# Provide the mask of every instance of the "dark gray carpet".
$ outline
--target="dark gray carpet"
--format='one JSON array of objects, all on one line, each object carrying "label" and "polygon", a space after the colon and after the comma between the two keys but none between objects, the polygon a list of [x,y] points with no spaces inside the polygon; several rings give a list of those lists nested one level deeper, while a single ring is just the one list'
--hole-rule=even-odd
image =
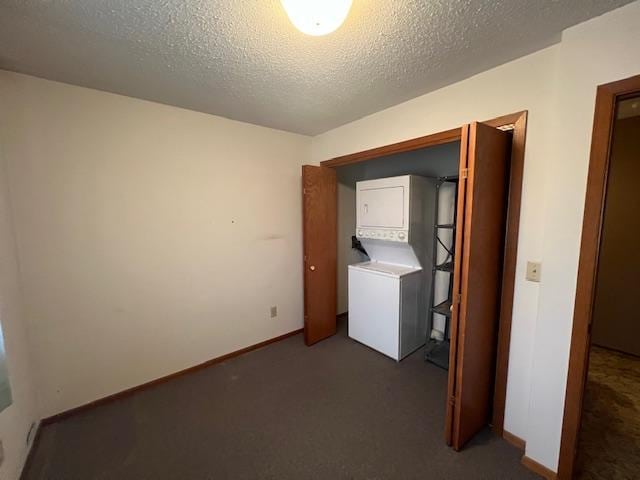
[{"label": "dark gray carpet", "polygon": [[339,334],[310,348],[305,346],[300,335],[77,415],[44,428],[25,479],[69,480],[277,479],[525,479],[539,478],[520,465],[520,452],[486,430],[459,454],[446,447],[443,436],[446,372],[424,362],[421,350],[399,364],[353,341],[346,336],[344,327]]}]

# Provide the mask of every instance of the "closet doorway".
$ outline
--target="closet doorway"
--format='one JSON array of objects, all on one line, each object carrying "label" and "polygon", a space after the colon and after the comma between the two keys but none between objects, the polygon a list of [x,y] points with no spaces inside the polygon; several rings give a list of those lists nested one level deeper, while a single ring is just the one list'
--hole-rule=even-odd
[{"label": "closet doorway", "polygon": [[637,238],[640,228],[637,213],[640,203],[636,180],[637,162],[640,156],[640,80],[639,76],[599,86],[597,92],[577,282],[576,295],[558,473],[558,479],[585,478],[631,478],[637,474],[640,439],[640,422],[636,411],[640,402],[640,326],[638,314],[640,303],[633,289],[640,271],[640,258],[637,251]]},{"label": "closet doorway", "polygon": [[325,161],[319,167],[303,166],[303,197],[305,341],[309,346],[336,333],[337,275],[337,167],[363,162],[390,155],[455,142],[460,145],[455,256],[459,261],[455,262],[453,275],[454,291],[451,313],[451,343],[445,435],[448,444],[458,450],[489,422],[498,435],[503,435],[504,410],[522,185],[527,112],[519,112],[482,123],[476,122],[451,130]]}]

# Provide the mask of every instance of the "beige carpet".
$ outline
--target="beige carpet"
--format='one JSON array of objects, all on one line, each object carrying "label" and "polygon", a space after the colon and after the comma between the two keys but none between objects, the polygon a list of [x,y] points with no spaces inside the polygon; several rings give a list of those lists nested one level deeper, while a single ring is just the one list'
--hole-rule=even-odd
[{"label": "beige carpet", "polygon": [[591,352],[577,462],[577,478],[584,480],[628,480],[640,478],[640,358],[593,346]]}]

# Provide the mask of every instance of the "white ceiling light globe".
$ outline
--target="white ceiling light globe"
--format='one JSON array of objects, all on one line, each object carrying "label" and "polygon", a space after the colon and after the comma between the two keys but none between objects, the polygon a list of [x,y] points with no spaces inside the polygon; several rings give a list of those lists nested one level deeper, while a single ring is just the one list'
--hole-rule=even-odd
[{"label": "white ceiling light globe", "polygon": [[306,34],[316,36],[320,36],[328,34],[334,31],[342,25],[348,14],[352,5],[352,0],[280,0],[290,20],[297,29]]}]

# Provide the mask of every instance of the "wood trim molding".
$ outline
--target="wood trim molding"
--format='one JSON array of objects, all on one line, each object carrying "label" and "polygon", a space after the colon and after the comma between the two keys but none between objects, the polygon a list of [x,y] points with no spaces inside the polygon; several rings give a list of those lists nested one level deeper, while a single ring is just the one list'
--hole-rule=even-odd
[{"label": "wood trim molding", "polygon": [[525,455],[522,457],[521,462],[526,468],[548,480],[556,480],[558,477],[556,473],[550,469],[530,458]]},{"label": "wood trim molding", "polygon": [[[101,405],[106,404],[131,395],[135,393],[166,382],[173,379],[202,369],[222,362],[249,352],[280,341],[296,335],[302,333],[304,329],[298,329],[293,331],[258,343],[212,359],[205,362],[171,374],[122,391],[96,400],[49,417],[43,419],[40,423],[41,426],[53,423]],[[35,438],[33,444],[35,447]]]},{"label": "wood trim molding", "polygon": [[508,443],[524,452],[526,447],[526,441],[523,439],[503,429],[502,435],[503,439],[507,441]]},{"label": "wood trim molding", "polygon": [[514,130],[518,121],[524,116],[526,118],[528,111],[524,110],[524,111],[517,112],[510,114],[505,115],[481,122],[496,128],[501,128],[507,130]]},{"label": "wood trim molding", "polygon": [[[460,140],[462,129],[460,127],[391,144],[337,157],[320,162],[321,166],[329,167],[333,168],[369,160],[397,153],[401,153],[442,144],[455,142]],[[506,115],[482,122],[497,128],[506,126],[515,125],[518,119],[524,115],[526,119],[527,111],[523,111]]]},{"label": "wood trim molding", "polygon": [[558,472],[558,479],[567,480],[572,478],[581,419],[584,390],[588,367],[590,327],[596,278],[609,163],[609,156],[616,102],[619,97],[640,92],[640,75],[597,87],[590,157],[577,279],[576,292],[565,401]]},{"label": "wood trim molding", "polygon": [[351,154],[345,155],[321,162],[321,166],[334,168],[339,166],[343,166],[397,153],[401,153],[437,145],[454,142],[460,140],[461,132],[460,128],[453,129],[429,135],[408,140]]}]

